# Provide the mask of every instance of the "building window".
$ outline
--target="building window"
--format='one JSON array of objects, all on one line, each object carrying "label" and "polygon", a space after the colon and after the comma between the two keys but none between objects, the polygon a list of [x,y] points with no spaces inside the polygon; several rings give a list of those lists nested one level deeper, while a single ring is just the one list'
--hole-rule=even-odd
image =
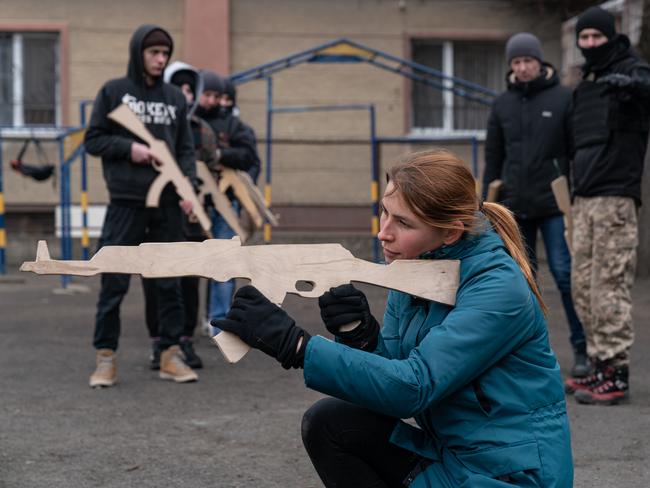
[{"label": "building window", "polygon": [[[449,76],[453,76],[498,92],[505,90],[505,76],[507,69],[504,58],[504,43],[488,41],[484,42],[472,41],[447,41],[420,39],[414,39],[411,46],[413,61],[435,69]],[[412,85],[412,132],[424,134],[431,132],[457,133],[482,131],[486,129],[490,107],[456,95],[448,90],[439,90],[415,81]],[[447,86],[453,86],[453,81],[447,80],[443,83]]]},{"label": "building window", "polygon": [[17,126],[28,125],[60,125],[59,75],[59,35],[54,33],[22,32],[0,33],[0,124]]}]

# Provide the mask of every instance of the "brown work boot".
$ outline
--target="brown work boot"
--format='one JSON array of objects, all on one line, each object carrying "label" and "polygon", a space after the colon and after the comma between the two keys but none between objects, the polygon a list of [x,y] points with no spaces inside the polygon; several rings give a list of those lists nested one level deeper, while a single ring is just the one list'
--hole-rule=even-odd
[{"label": "brown work boot", "polygon": [[174,345],[162,351],[161,355],[159,375],[161,379],[170,380],[180,383],[198,381],[198,375],[189,367],[183,362],[182,355],[178,345]]},{"label": "brown work boot", "polygon": [[102,387],[109,387],[115,385],[117,380],[116,371],[116,363],[115,352],[110,349],[98,349],[96,357],[96,369],[90,377],[89,383],[91,388]]}]

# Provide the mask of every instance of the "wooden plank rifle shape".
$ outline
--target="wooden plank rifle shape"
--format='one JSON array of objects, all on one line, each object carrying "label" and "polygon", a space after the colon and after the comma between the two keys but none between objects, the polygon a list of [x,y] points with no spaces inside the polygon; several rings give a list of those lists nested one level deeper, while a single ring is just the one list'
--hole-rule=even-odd
[{"label": "wooden plank rifle shape", "polygon": [[197,172],[197,176],[202,182],[200,189],[200,196],[202,201],[208,195],[210,195],[216,210],[221,215],[231,228],[240,238],[242,242],[246,242],[249,236],[241,226],[238,215],[236,214],[228,197],[220,191],[214,178],[207,165],[202,161],[197,160],[196,164]]},{"label": "wooden plank rifle shape", "polygon": [[572,252],[572,245],[573,227],[571,209],[571,201],[568,180],[566,176],[562,175],[551,182],[552,189],[558,208],[564,213],[565,230],[564,237],[570,252]]},{"label": "wooden plank rifle shape", "polygon": [[[46,241],[39,241],[35,261],[23,263],[20,270],[43,274],[66,274],[88,276],[105,273],[139,274],[147,278],[197,276],[223,281],[235,278],[246,278],[272,302],[280,306],[288,292],[305,297],[318,297],[333,287],[354,281],[372,284],[400,291],[422,298],[454,306],[459,282],[459,260],[397,260],[388,265],[377,264],[356,258],[340,244],[309,244],[241,246],[239,239],[213,239],[200,242],[146,243],[136,246],[104,246],[89,260],[51,260]],[[213,338],[228,362],[238,362],[251,348],[233,334],[223,331]],[[313,287],[307,291],[297,289],[299,282],[307,282]]]},{"label": "wooden plank rifle shape", "polygon": [[164,141],[154,138],[147,128],[126,104],[122,104],[108,114],[108,117],[134,134],[148,145],[156,158],[153,167],[160,173],[152,183],[147,194],[146,201],[146,207],[157,207],[162,190],[171,181],[181,199],[192,201],[193,206],[192,210],[207,237],[211,237],[211,222],[199,200],[188,178],[183,174]]},{"label": "wooden plank rifle shape", "polygon": [[261,228],[264,219],[273,226],[277,226],[278,222],[276,218],[267,207],[262,194],[248,173],[230,168],[224,168],[221,172],[221,177],[219,181],[219,189],[224,193],[230,188],[232,188],[237,198],[250,215],[257,228]]}]

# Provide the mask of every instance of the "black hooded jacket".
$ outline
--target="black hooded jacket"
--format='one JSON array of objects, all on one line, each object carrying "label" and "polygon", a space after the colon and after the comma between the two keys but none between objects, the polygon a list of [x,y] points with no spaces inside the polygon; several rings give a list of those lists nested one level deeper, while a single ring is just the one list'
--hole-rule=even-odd
[{"label": "black hooded jacket", "polygon": [[529,82],[518,82],[511,71],[507,76],[508,90],[500,95],[493,103],[489,119],[485,147],[485,167],[483,179],[483,196],[485,197],[489,183],[497,178],[503,180],[499,194],[499,200],[522,219],[550,217],[561,213],[556,204],[550,184],[552,180],[563,174],[568,174],[568,166],[571,143],[570,118],[571,90],[559,84],[559,79],[555,70],[550,64],[544,63],[539,77]]},{"label": "black hooded jacket", "polygon": [[[150,165],[132,163],[130,156],[132,143],[141,141],[127,130],[106,117],[110,112],[122,103],[126,103],[135,112],[155,138],[165,141],[183,173],[195,181],[196,177],[194,148],[187,116],[187,106],[185,98],[178,88],[163,82],[162,75],[151,88],[145,83],[142,51],[142,42],[146,35],[155,29],[164,30],[156,25],[143,25],[134,32],[130,42],[130,55],[127,76],[106,82],[97,94],[84,143],[87,153],[101,157],[103,173],[112,202],[138,206],[144,205],[149,187],[159,173]],[[178,199],[172,185],[168,184],[162,194],[160,204],[176,203]]]},{"label": "black hooded jacket", "polygon": [[239,118],[225,111],[220,107],[208,111],[199,105],[196,111],[196,115],[202,118],[210,125],[217,137],[217,145],[222,153],[218,163],[231,168],[247,171],[259,160],[257,156],[256,142],[254,134]]},{"label": "black hooded jacket", "polygon": [[[620,34],[604,45],[594,49],[602,49],[602,55],[596,60],[583,66],[583,79],[574,92],[573,126],[576,151],[573,160],[572,173],[573,195],[586,197],[605,196],[623,196],[633,198],[637,204],[641,205],[641,181],[650,124],[650,66],[639,58],[630,46],[629,38]],[[605,83],[598,83],[598,79],[615,72],[633,77],[634,84],[624,88],[612,87]]]}]

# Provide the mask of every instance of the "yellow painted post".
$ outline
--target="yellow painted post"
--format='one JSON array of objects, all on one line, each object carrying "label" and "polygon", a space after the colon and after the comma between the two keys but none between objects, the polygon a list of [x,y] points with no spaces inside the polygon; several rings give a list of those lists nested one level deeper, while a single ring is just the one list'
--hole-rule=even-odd
[{"label": "yellow painted post", "polygon": [[[87,219],[83,219],[82,225],[82,229],[81,242],[82,247],[87,249],[89,246],[89,234],[87,222]],[[88,195],[86,191],[83,191],[80,196],[80,202],[81,210],[83,215],[87,215],[88,209]]]},{"label": "yellow painted post", "polygon": [[0,178],[0,274],[4,274],[6,270],[5,269],[5,264],[6,258],[5,254],[6,242],[5,219],[5,211],[4,196],[1,185],[2,181]]},{"label": "yellow painted post", "polygon": [[6,245],[6,236],[4,224],[5,207],[4,200],[4,194],[0,191],[0,223],[2,224],[0,227],[0,248],[4,249]]},{"label": "yellow painted post", "polygon": [[[378,206],[379,196],[379,185],[378,181],[371,181],[371,200],[373,203],[373,207],[376,203]],[[373,236],[377,235],[379,231],[379,220],[377,215],[372,215],[371,220],[371,231]]]}]

